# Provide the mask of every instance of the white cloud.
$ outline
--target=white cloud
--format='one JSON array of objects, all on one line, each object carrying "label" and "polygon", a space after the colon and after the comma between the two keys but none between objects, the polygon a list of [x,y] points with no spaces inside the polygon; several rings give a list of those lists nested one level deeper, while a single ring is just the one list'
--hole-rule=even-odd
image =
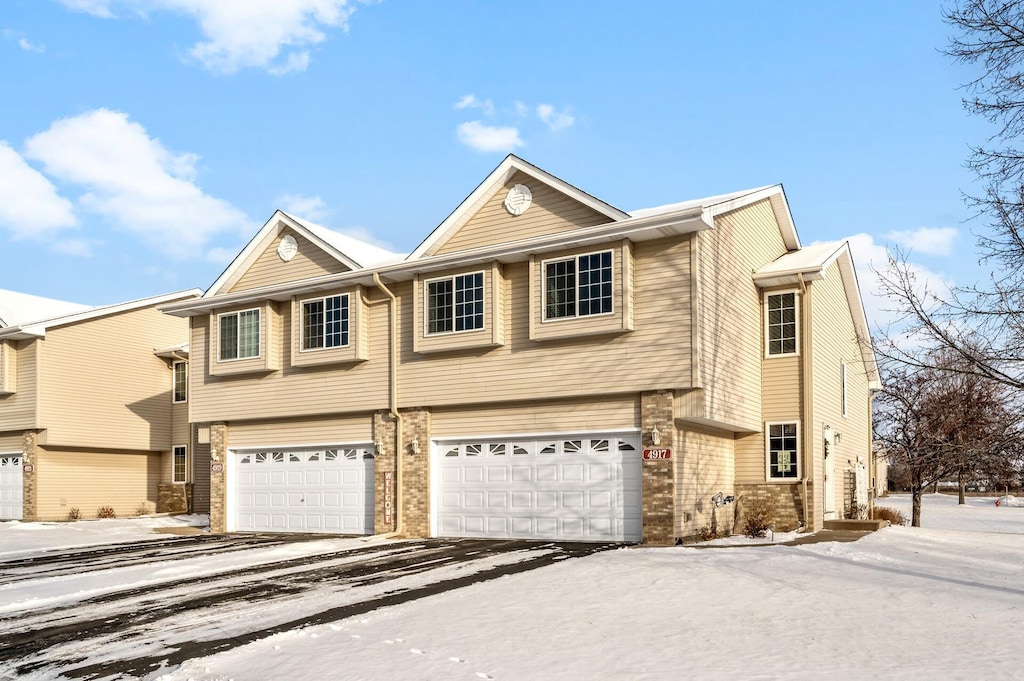
[{"label": "white cloud", "polygon": [[484,152],[503,151],[511,151],[525,144],[520,137],[518,129],[514,127],[488,126],[477,120],[461,123],[457,128],[457,135],[460,142],[478,151]]},{"label": "white cloud", "polygon": [[913,251],[938,256],[948,256],[952,251],[953,243],[959,233],[956,228],[949,227],[935,228],[921,227],[911,231],[897,231],[889,233],[886,237]]},{"label": "white cloud", "polygon": [[473,94],[466,94],[454,105],[454,109],[468,109],[470,108],[481,109],[486,116],[494,116],[495,110],[492,100],[488,99],[484,100],[480,100]]},{"label": "white cloud", "polygon": [[54,242],[49,249],[58,253],[79,257],[93,257],[92,245],[88,241],[80,239],[71,239]]},{"label": "white cloud", "polygon": [[306,69],[310,60],[308,48],[326,41],[326,29],[337,28],[347,31],[349,18],[353,11],[349,0],[59,0],[69,9],[85,12],[101,17],[114,17],[116,9],[121,8],[144,16],[153,11],[166,11],[191,17],[197,22],[205,39],[192,46],[188,53],[210,71],[228,74],[250,67],[263,68],[276,75]]},{"label": "white cloud", "polygon": [[514,102],[514,106],[517,116],[521,118],[529,115],[530,111],[529,107],[524,103],[518,100]]},{"label": "white cloud", "polygon": [[330,214],[326,203],[318,196],[307,196],[299,194],[286,194],[276,198],[275,205],[280,206],[282,210],[296,217],[315,221],[322,220]]},{"label": "white cloud", "polygon": [[538,118],[550,129],[555,131],[570,127],[575,123],[575,119],[572,115],[568,113],[568,109],[558,112],[552,105],[543,103],[538,105],[536,109]]},{"label": "white cloud", "polygon": [[226,230],[248,230],[252,228],[245,215],[225,201],[209,196],[193,183],[197,158],[194,154],[174,154],[122,112],[99,109],[53,123],[49,129],[28,139],[25,145],[27,157],[42,163],[47,174],[62,181],[82,186],[87,190],[78,200],[82,206],[109,219],[117,229],[139,235],[161,251],[174,256],[192,255],[213,235]]},{"label": "white cloud", "polygon": [[29,165],[22,156],[5,142],[0,141],[0,228],[5,228],[16,238],[43,238],[52,236],[58,230],[77,226],[77,222],[72,203],[59,195],[54,185],[43,175]]},{"label": "white cloud", "polygon": [[24,38],[19,38],[18,43],[19,47],[26,51],[38,53],[42,53],[45,51],[45,47],[41,45],[37,45],[32,43],[28,40]]}]

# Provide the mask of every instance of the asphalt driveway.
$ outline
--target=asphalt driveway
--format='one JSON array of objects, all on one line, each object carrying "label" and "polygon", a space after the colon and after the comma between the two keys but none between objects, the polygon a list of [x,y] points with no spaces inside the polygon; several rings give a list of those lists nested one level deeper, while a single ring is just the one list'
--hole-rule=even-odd
[{"label": "asphalt driveway", "polygon": [[192,658],[224,651],[276,633],[311,625],[326,624],[477,583],[614,548],[614,544],[553,543],[506,540],[461,540],[373,541],[309,535],[260,535],[175,536],[150,541],[39,553],[27,558],[0,562],[0,607],[18,600],[0,611],[0,678],[57,673],[70,678],[142,677]]}]

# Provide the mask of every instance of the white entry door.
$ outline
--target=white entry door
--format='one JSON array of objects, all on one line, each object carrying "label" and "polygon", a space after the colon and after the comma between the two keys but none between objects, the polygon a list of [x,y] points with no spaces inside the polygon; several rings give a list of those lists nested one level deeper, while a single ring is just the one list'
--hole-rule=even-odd
[{"label": "white entry door", "polygon": [[566,435],[534,439],[494,439],[467,441],[436,441],[433,450],[435,472],[433,531],[438,536],[543,539],[582,541],[641,541],[641,453],[637,434],[616,434],[612,435]]},{"label": "white entry door", "polygon": [[231,529],[239,531],[308,532],[350,534],[372,534],[374,527],[374,461],[372,445],[316,449],[280,449],[235,453],[232,469],[233,487],[234,525]]},{"label": "white entry door", "polygon": [[0,454],[0,520],[20,520],[23,516],[23,480],[22,457],[21,453],[11,453],[7,454]]}]

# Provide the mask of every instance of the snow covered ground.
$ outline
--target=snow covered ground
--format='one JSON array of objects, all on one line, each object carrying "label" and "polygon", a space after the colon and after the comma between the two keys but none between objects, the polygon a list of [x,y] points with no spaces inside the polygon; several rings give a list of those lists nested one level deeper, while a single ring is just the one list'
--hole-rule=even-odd
[{"label": "snow covered ground", "polygon": [[[560,562],[550,566],[451,591],[333,623],[292,630],[152,674],[150,681],[322,679],[709,679],[949,679],[1020,678],[1024,664],[1020,633],[1024,626],[1024,508],[994,506],[994,498],[971,498],[965,507],[957,507],[955,496],[927,495],[920,528],[891,527],[855,542],[788,546],[772,545],[623,549]],[[0,523],[0,557],[39,549],[42,533]],[[48,531],[53,546],[76,542],[74,523]],[[896,496],[878,502],[909,514],[910,497]]]}]

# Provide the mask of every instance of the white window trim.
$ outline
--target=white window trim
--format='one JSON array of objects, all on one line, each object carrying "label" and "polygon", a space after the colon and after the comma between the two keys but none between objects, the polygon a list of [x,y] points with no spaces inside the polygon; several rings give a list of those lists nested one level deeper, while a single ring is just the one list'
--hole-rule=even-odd
[{"label": "white window trim", "polygon": [[[772,483],[776,483],[791,484],[799,482],[802,478],[802,462],[801,423],[797,418],[790,420],[778,420],[765,422],[764,431],[764,449],[765,477],[767,482]],[[795,453],[796,461],[796,476],[785,478],[771,476],[771,462],[770,458],[771,450],[771,445],[770,428],[774,425],[796,425],[796,449]]]},{"label": "white window trim", "polygon": [[[604,249],[568,256],[552,258],[541,260],[540,267],[541,293],[541,323],[543,324],[611,316],[616,314],[616,305],[615,282],[616,249]],[[579,258],[597,255],[609,252],[611,256],[612,288],[612,309],[608,312],[596,313],[582,316],[578,314],[579,294]],[[549,263],[565,262],[566,261],[576,261],[577,291],[576,306],[577,314],[570,316],[548,318],[547,313],[547,283],[546,268]]]},{"label": "white window trim", "polygon": [[[172,404],[178,404],[187,403],[189,390],[188,383],[188,362],[183,360],[177,360],[172,363]],[[183,366],[185,375],[185,396],[183,400],[176,399],[177,379],[177,366]]]},{"label": "white window trim", "polygon": [[[312,353],[336,350],[350,347],[352,334],[352,319],[353,315],[352,300],[349,293],[344,293],[340,294],[335,294],[301,300],[299,301],[298,312],[299,339],[298,350],[301,353]],[[308,302],[313,302],[320,301],[324,302],[324,313],[326,316],[326,299],[336,297],[346,298],[347,302],[349,328],[347,333],[348,341],[341,345],[336,346],[304,349],[305,334],[304,313],[303,305]]]},{"label": "white window trim", "polygon": [[[174,445],[172,448],[172,458],[171,462],[172,466],[172,484],[185,484],[188,479],[188,449],[187,445]],[[178,480],[176,473],[176,458],[179,450],[183,451],[184,461],[184,479]]]},{"label": "white window trim", "polygon": [[[218,363],[223,363],[236,362],[257,359],[262,356],[263,344],[263,335],[262,331],[263,313],[261,308],[257,307],[229,312],[221,313],[217,315],[217,329],[216,354]],[[257,312],[257,354],[252,356],[240,357],[225,359],[220,356],[221,348],[221,329],[220,322],[223,317],[230,316],[238,316],[243,313],[252,311]]]},{"label": "white window trim", "polygon": [[[800,321],[802,300],[798,289],[789,289],[785,290],[778,290],[765,293],[763,303],[763,324],[764,354],[765,358],[775,358],[799,356],[800,352],[801,326]],[[791,353],[785,353],[771,354],[770,349],[769,326],[769,299],[773,296],[785,295],[790,293],[794,294],[795,315],[794,319],[795,327],[795,350]]]},{"label": "white window trim", "polygon": [[841,409],[842,417],[847,418],[848,416],[848,378],[847,363],[843,360],[841,363]]},{"label": "white window trim", "polygon": [[[434,337],[487,331],[487,273],[483,270],[478,271],[463,272],[447,276],[424,279],[422,291],[423,315],[423,336],[428,337]],[[455,314],[454,310],[455,278],[477,274],[482,275],[483,287],[483,325],[479,328],[455,330]],[[452,331],[429,332],[430,315],[429,302],[429,284],[439,281],[451,281],[453,298],[452,309]]]}]

